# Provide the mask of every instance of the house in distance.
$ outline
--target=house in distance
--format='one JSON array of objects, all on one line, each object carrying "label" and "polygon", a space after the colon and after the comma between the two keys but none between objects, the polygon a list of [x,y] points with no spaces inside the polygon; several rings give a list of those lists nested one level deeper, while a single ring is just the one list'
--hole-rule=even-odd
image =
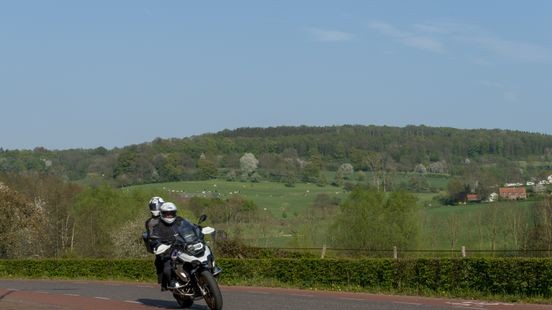
[{"label": "house in distance", "polygon": [[510,200],[526,199],[527,195],[525,187],[503,187],[499,188],[499,195],[501,199]]}]

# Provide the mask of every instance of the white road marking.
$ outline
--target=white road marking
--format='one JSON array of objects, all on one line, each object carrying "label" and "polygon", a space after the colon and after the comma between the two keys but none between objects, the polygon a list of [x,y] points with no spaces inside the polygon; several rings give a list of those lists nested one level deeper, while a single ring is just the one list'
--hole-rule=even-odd
[{"label": "white road marking", "polygon": [[474,308],[475,305],[475,307],[479,307],[478,309],[485,309],[480,307],[490,306],[513,306],[513,304],[509,303],[492,302],[478,301],[464,301],[462,302],[448,302],[446,303],[455,306],[464,307],[469,307]]},{"label": "white road marking", "polygon": [[93,298],[104,300],[110,300],[110,298],[104,297],[95,297]]},{"label": "white road marking", "polygon": [[141,302],[130,300],[125,300],[124,302],[137,304],[141,304]]},{"label": "white road marking", "polygon": [[341,297],[340,297],[340,299],[344,300],[355,301],[363,302],[366,300],[358,298]]},{"label": "white road marking", "polygon": [[81,296],[79,294],[75,294],[67,293],[62,295],[69,296]]},{"label": "white road marking", "polygon": [[246,291],[246,293],[255,294],[269,295],[271,293],[265,292],[250,291]]},{"label": "white road marking", "polygon": [[421,305],[420,303],[408,302],[403,302],[395,301],[392,303],[398,304],[413,305],[419,306]]}]

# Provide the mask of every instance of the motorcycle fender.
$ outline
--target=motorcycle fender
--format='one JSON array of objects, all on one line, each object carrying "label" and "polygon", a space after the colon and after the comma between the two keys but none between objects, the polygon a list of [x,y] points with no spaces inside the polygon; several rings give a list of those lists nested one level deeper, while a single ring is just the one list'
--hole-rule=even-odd
[{"label": "motorcycle fender", "polygon": [[203,264],[207,263],[210,255],[211,255],[211,251],[210,251],[209,247],[206,247],[204,252],[202,256],[198,257],[189,255],[183,252],[180,252],[178,256],[179,258],[180,259],[185,262],[189,262],[198,261]]}]

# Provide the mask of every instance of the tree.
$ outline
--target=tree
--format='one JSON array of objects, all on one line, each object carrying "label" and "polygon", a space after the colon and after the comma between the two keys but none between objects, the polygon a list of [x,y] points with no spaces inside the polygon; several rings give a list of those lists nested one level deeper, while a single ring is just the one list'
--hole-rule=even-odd
[{"label": "tree", "polygon": [[369,169],[372,173],[372,183],[379,191],[382,186],[384,191],[386,191],[385,182],[386,178],[385,177],[385,167],[384,158],[382,154],[378,152],[369,152],[364,158],[364,160]]},{"label": "tree", "polygon": [[505,218],[503,208],[499,203],[493,203],[488,206],[485,210],[483,215],[486,220],[487,224],[488,233],[491,252],[497,250],[498,237],[505,234],[501,232],[508,226],[504,222]]},{"label": "tree", "polygon": [[346,179],[350,179],[352,177],[354,170],[352,165],[348,163],[345,163],[340,165],[336,172],[335,180],[336,184],[340,186],[343,185],[343,181]]},{"label": "tree", "polygon": [[331,229],[332,244],[337,247],[343,247],[367,250],[389,249],[394,245],[403,248],[416,248],[419,230],[418,212],[415,197],[408,193],[400,191],[391,193],[388,197],[382,192],[372,189],[367,189],[356,187],[341,206],[339,214]]},{"label": "tree", "polygon": [[216,164],[213,160],[209,159],[205,154],[202,154],[197,162],[198,173],[198,177],[201,179],[209,179],[216,178],[216,177],[218,173],[217,169]]},{"label": "tree", "polygon": [[394,245],[403,249],[413,249],[417,248],[418,242],[418,237],[420,229],[418,220],[419,216],[415,196],[405,191],[393,191],[387,199],[384,210],[386,218],[388,235],[389,241]]},{"label": "tree", "polygon": [[119,228],[111,232],[110,235],[111,241],[113,245],[113,257],[125,259],[132,258],[146,258],[152,255],[146,251],[144,245],[141,235],[144,230],[144,218],[138,217],[134,219],[130,219],[121,224]]},{"label": "tree", "polygon": [[44,232],[46,222],[44,216],[43,201],[39,200],[32,202],[27,201],[24,196],[8,187],[0,182],[0,234],[2,237],[0,240],[0,257],[5,258],[27,258],[30,256],[43,256],[43,249],[40,245],[41,236]]},{"label": "tree", "polygon": [[72,211],[76,197],[81,190],[81,187],[73,183],[64,181],[56,176],[32,173],[19,175],[11,174],[0,177],[5,183],[7,187],[16,192],[26,201],[32,205],[31,208],[38,210],[41,218],[39,220],[40,224],[35,229],[36,236],[33,250],[34,254],[46,257],[59,257],[70,251],[74,222]]},{"label": "tree", "polygon": [[552,197],[548,196],[536,205],[534,210],[533,219],[534,217],[535,227],[531,233],[529,242],[530,248],[547,250],[549,256],[552,252]]},{"label": "tree", "polygon": [[180,180],[184,172],[184,167],[182,163],[181,157],[176,153],[171,153],[163,157],[162,164],[160,172],[162,170],[161,177],[164,180],[171,181],[175,181]]},{"label": "tree", "polygon": [[250,153],[245,153],[240,159],[240,168],[242,175],[243,179],[250,179],[252,175],[256,172],[259,161],[255,158],[254,154]]},{"label": "tree", "polygon": [[313,154],[310,158],[306,165],[305,165],[303,173],[303,180],[306,182],[319,184],[321,176],[322,160],[319,154]]},{"label": "tree", "polygon": [[349,163],[345,163],[340,165],[336,173],[340,178],[346,179],[350,179],[352,176],[354,172],[353,166]]},{"label": "tree", "polygon": [[[113,234],[117,231],[128,221],[134,221],[138,215],[143,222],[147,217],[146,210],[144,205],[151,197],[153,193],[141,190],[125,191],[118,190],[110,187],[106,184],[94,188],[90,187],[82,191],[77,197],[73,211],[73,215],[75,219],[75,231],[74,254],[87,257],[108,257],[114,254],[114,243]],[[132,243],[134,239],[127,241]],[[138,214],[145,214],[141,216]]]},{"label": "tree", "polygon": [[427,173],[427,169],[426,168],[423,164],[419,163],[421,164],[417,164],[414,169],[414,172],[421,174],[422,174],[422,175]]},{"label": "tree", "polygon": [[128,218],[127,211],[119,204],[116,191],[105,184],[95,188],[88,188],[81,193],[76,202],[74,212],[75,222],[75,242],[74,249],[76,254],[91,257],[103,257],[107,256],[111,253],[112,243],[110,236],[111,231],[115,229],[115,225],[119,225],[119,220]]},{"label": "tree", "polygon": [[447,203],[452,204],[454,204],[460,202],[465,202],[466,200],[467,195],[469,192],[469,187],[465,184],[459,179],[455,178],[450,181],[447,185],[448,200]]},{"label": "tree", "polygon": [[441,173],[439,174],[447,173],[448,170],[446,161],[442,160],[438,161],[430,163],[429,168],[429,172],[434,173]]},{"label": "tree", "polygon": [[450,243],[451,250],[455,250],[457,245],[459,236],[460,228],[459,218],[458,214],[455,213],[448,217],[446,221],[447,225],[447,231],[444,233],[448,234],[448,236]]},{"label": "tree", "polygon": [[[528,209],[524,208],[508,208],[504,211],[505,225],[505,231],[511,238],[515,249],[525,250],[529,248],[528,246],[531,228],[531,222],[528,218],[526,214]],[[534,210],[533,208],[528,210]]]},{"label": "tree", "polygon": [[427,179],[424,175],[413,175],[409,178],[407,183],[403,183],[401,187],[413,192],[428,192],[432,189]]}]

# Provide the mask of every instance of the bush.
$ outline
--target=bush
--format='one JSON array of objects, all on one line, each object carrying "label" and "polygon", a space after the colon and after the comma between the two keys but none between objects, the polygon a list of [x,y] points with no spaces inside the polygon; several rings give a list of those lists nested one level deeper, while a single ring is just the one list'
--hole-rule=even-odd
[{"label": "bush", "polygon": [[[217,263],[223,270],[220,279],[222,283],[245,284],[266,283],[267,279],[274,283],[281,283],[287,286],[326,288],[341,288],[354,287],[363,289],[401,293],[401,292],[447,296],[503,296],[512,298],[535,297],[552,298],[552,259],[548,258],[517,259],[475,258],[453,259],[371,259],[349,260],[344,259],[284,258],[248,259],[218,258]],[[0,277],[105,279],[122,279],[154,282],[155,271],[153,257],[148,260],[0,260]]]}]

